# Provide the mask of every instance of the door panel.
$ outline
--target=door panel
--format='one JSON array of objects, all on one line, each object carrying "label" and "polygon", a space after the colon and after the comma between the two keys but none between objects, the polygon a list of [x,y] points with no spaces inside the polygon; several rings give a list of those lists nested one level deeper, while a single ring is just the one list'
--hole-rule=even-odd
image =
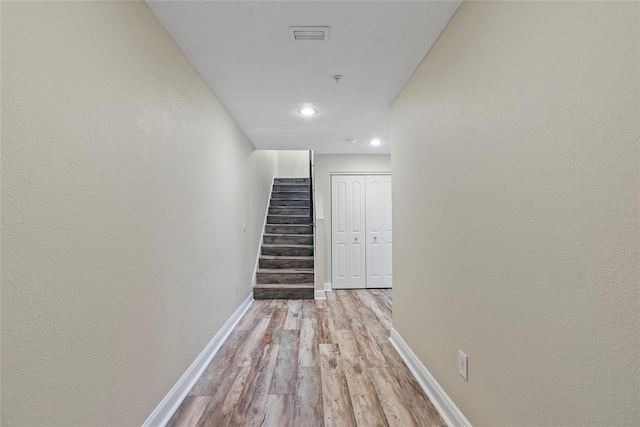
[{"label": "door panel", "polygon": [[[370,272],[369,274],[371,278],[375,278],[377,279],[381,277],[381,264],[377,262],[372,262]],[[381,247],[380,243],[374,243],[370,246],[372,253],[372,259],[377,260],[382,259]]]},{"label": "door panel", "polygon": [[363,176],[332,175],[332,286],[337,289],[364,288],[366,279],[365,266],[365,249],[366,241],[365,218],[365,182]]},{"label": "door panel", "polygon": [[352,215],[349,216],[352,222],[351,232],[355,235],[360,235],[364,230],[363,224],[365,219],[363,213],[363,209],[364,207],[362,201],[364,196],[363,191],[363,183],[359,182],[354,182],[350,184],[351,196],[350,202],[352,203]]},{"label": "door panel", "polygon": [[391,243],[392,224],[391,219],[391,175],[369,175],[365,177],[366,195],[367,248],[367,273],[366,288],[386,288],[392,286]]},{"label": "door panel", "polygon": [[346,279],[346,269],[347,271],[346,264],[346,244],[337,244],[337,251],[338,252],[337,259],[337,269],[336,273],[338,278]]},{"label": "door panel", "polygon": [[342,182],[339,182],[336,188],[338,200],[337,227],[336,231],[339,233],[346,233],[346,183]]},{"label": "door panel", "polygon": [[362,265],[361,261],[363,257],[362,245],[353,243],[352,246],[352,256],[351,260],[352,262],[351,275],[352,279],[358,279],[363,278]]},{"label": "door panel", "polygon": [[383,196],[381,214],[382,214],[382,225],[383,235],[382,237],[384,249],[383,253],[384,259],[382,276],[383,274],[383,284],[385,288],[391,288],[393,283],[392,264],[392,187],[391,176],[387,176],[383,183],[383,189],[382,194]]}]

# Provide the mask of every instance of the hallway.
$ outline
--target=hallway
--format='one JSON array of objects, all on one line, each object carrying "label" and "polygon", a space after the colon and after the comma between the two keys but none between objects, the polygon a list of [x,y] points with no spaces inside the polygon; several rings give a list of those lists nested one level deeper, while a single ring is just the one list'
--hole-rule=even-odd
[{"label": "hallway", "polygon": [[170,422],[168,426],[324,426],[440,426],[444,423],[388,339],[391,322],[391,290],[328,291],[328,300],[288,300],[255,301],[206,369]]},{"label": "hallway", "polygon": [[[640,119],[640,1],[588,2],[396,1],[142,1],[47,2],[1,1],[1,280],[0,425],[10,427],[71,426],[144,426],[191,425],[442,425],[432,406],[449,426],[640,426]],[[306,176],[308,167],[288,167],[290,151],[313,150],[313,239],[304,236],[305,259],[287,260],[309,270],[313,253],[313,296],[341,285],[333,281],[333,175],[392,174],[393,322],[391,330],[391,296],[380,291],[330,292],[328,301],[253,301],[259,270],[290,250],[269,221],[273,179]],[[263,284],[278,284],[263,270]]]}]

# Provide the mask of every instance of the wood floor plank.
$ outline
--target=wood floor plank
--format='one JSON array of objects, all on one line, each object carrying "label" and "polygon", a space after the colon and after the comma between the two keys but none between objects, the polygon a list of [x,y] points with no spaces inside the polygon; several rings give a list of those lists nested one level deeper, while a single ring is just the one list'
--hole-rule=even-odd
[{"label": "wood floor plank", "polygon": [[326,306],[317,306],[316,310],[318,333],[317,332],[319,344],[331,344],[336,343],[335,328],[330,308]]},{"label": "wood floor plank", "polygon": [[167,427],[195,427],[197,424],[209,401],[212,398],[208,396],[187,396],[178,409],[167,424]]},{"label": "wood floor plank", "polygon": [[279,300],[274,300],[272,303],[272,309],[271,320],[266,330],[261,342],[262,345],[273,344],[279,344],[280,340],[280,333],[284,330],[288,309],[286,302]]},{"label": "wood floor plank", "polygon": [[254,328],[257,323],[264,317],[268,317],[268,313],[270,309],[270,301],[254,300],[249,308],[238,324],[235,329],[240,330],[250,330]]},{"label": "wood floor plank", "polygon": [[343,312],[349,323],[349,328],[353,329],[354,324],[358,324],[362,323],[362,318],[361,314],[359,310],[359,305],[356,299],[352,295],[356,292],[352,291],[335,291],[339,302],[342,306]]},{"label": "wood floor plank", "polygon": [[344,291],[333,291],[327,294],[327,301],[329,306],[335,329],[336,330],[343,330],[350,329],[350,325],[349,318],[345,314],[344,308],[337,295],[341,292],[346,292]]},{"label": "wood floor plank", "polygon": [[241,367],[237,369],[235,377],[229,388],[223,401],[221,402],[212,399],[205,412],[198,423],[198,427],[214,427],[222,425],[228,425],[238,400],[244,388],[248,377],[251,372],[251,367]]},{"label": "wood floor plank", "polygon": [[393,346],[389,341],[385,343],[380,343],[379,346],[387,361],[387,365],[392,367],[400,364],[404,365],[404,362]]},{"label": "wood floor plank", "polygon": [[226,380],[233,381],[233,376],[226,378],[231,374],[235,375],[235,371],[227,373],[227,377],[223,378],[219,377],[221,372],[226,372],[230,367],[234,366],[234,357],[237,350],[245,340],[249,331],[243,330],[234,330],[223,344],[219,350],[191,390],[188,396],[212,396],[219,391],[220,385],[225,383]]},{"label": "wood floor plank", "polygon": [[382,342],[388,342],[390,335],[390,329],[386,327],[381,323],[376,315],[367,307],[362,307],[360,310],[362,316],[363,322],[369,332],[378,344]]},{"label": "wood floor plank", "polygon": [[353,323],[353,332],[355,336],[355,339],[366,362],[368,367],[380,367],[387,366],[386,360],[376,341],[366,326],[362,323]]},{"label": "wood floor plank", "polygon": [[383,314],[384,317],[381,317],[381,320],[387,319],[391,322],[392,314],[392,307],[391,296],[392,294],[390,289],[372,289],[371,291],[366,293],[358,296],[363,300],[365,306],[369,306],[371,303],[371,301],[375,301]]},{"label": "wood floor plank", "polygon": [[213,391],[209,401],[204,411],[201,416],[197,426],[201,427],[211,425],[208,420],[212,418],[216,418],[220,416],[224,402],[238,373],[242,368],[231,366],[229,369],[219,372],[219,380],[213,382],[215,385],[210,386]]},{"label": "wood floor plank", "polygon": [[300,427],[315,427],[324,425],[324,417],[322,392],[321,367],[299,367],[298,372],[298,379],[295,396],[296,396],[295,405],[293,426]]},{"label": "wood floor plank", "polygon": [[323,405],[325,426],[329,427],[332,426],[340,427],[356,425],[353,409],[338,347],[336,344],[320,344],[321,371],[322,385]]},{"label": "wood floor plank", "polygon": [[271,394],[267,396],[265,408],[266,407],[265,415],[261,424],[264,427],[279,427],[290,426],[292,425],[294,404],[294,398],[288,394],[276,394],[274,395]]},{"label": "wood floor plank", "polygon": [[392,289],[384,289],[378,294],[376,294],[376,297],[379,302],[381,306],[387,314],[390,320],[392,317]]},{"label": "wood floor plank", "polygon": [[380,300],[381,299],[368,292],[359,293],[360,304],[360,308],[365,308],[371,311],[376,317],[381,324],[387,329],[391,329],[391,312],[386,310],[381,306]]},{"label": "wood floor plank", "polygon": [[324,301],[326,305],[330,307],[332,301],[338,300],[337,299],[337,292],[340,292],[337,290],[333,290],[335,291],[326,292],[326,298]]},{"label": "wood floor plank", "polygon": [[318,330],[317,325],[317,320],[314,318],[303,318],[301,322],[300,339],[298,366],[307,367],[318,366],[318,338],[317,334]]},{"label": "wood floor plank", "polygon": [[316,319],[316,307],[315,300],[303,300],[302,303],[302,312],[301,310],[302,319]]},{"label": "wood floor plank", "polygon": [[400,386],[402,394],[409,407],[412,409],[414,418],[419,426],[444,426],[446,425],[433,404],[426,395],[417,381],[390,343],[389,342],[390,351],[393,351],[398,357],[386,357],[389,364],[390,371]]},{"label": "wood floor plank", "polygon": [[265,317],[257,321],[253,329],[249,333],[235,356],[235,366],[252,366],[254,353],[260,349],[261,343],[267,328],[271,320],[271,317]]},{"label": "wood floor plank", "polygon": [[[360,313],[360,311],[363,307],[367,307],[369,299],[363,299],[364,295],[371,297],[370,292],[365,290],[358,291],[349,291],[340,296],[342,301],[343,301],[343,305],[347,311],[350,317],[355,315],[352,313]],[[360,316],[356,316],[361,320],[362,320]]]},{"label": "wood floor plank", "polygon": [[336,331],[340,353],[342,357],[344,371],[346,376],[350,394],[355,395],[375,394],[375,390],[364,359],[359,350],[351,330]]},{"label": "wood floor plank", "polygon": [[282,332],[280,340],[280,345],[276,363],[269,390],[269,394],[289,394],[294,393],[297,380],[298,357],[300,344],[300,330],[286,330]]},{"label": "wood floor plank", "polygon": [[390,427],[412,427],[418,425],[412,414],[412,412],[404,398],[399,385],[388,368],[381,367],[379,368],[369,368],[376,389],[377,395],[385,415],[387,421]]},{"label": "wood floor plank", "polygon": [[351,397],[355,416],[358,427],[387,427],[388,425],[380,403],[376,394],[366,394],[364,395],[352,395]]},{"label": "wood floor plank", "polygon": [[300,300],[291,300],[288,305],[288,311],[285,323],[285,330],[300,330],[301,313],[302,305]]},{"label": "wood floor plank", "polygon": [[230,425],[251,427],[260,425],[264,416],[266,400],[277,358],[279,345],[266,345],[261,348],[261,355],[258,362],[252,369],[245,383],[245,386],[236,404],[231,418]]}]

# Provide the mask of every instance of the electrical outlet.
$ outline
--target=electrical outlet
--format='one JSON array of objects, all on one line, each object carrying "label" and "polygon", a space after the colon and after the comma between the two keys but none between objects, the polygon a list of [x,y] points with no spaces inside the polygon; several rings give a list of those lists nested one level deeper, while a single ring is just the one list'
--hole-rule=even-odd
[{"label": "electrical outlet", "polygon": [[247,228],[246,223],[246,221],[243,221],[243,232],[246,232]]},{"label": "electrical outlet", "polygon": [[235,295],[238,295],[239,291],[239,285],[237,282],[235,285]]},{"label": "electrical outlet", "polygon": [[461,351],[459,351],[458,366],[458,371],[461,376],[467,381],[468,373],[467,356]]}]

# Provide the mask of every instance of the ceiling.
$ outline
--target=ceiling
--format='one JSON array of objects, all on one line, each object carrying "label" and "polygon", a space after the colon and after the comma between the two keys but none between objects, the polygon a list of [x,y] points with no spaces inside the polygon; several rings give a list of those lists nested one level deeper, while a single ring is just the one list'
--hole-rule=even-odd
[{"label": "ceiling", "polygon": [[[319,153],[390,153],[390,105],[458,7],[461,1],[146,1],[146,3],[257,149],[312,149]],[[289,40],[289,26],[329,26],[328,42]],[[303,117],[298,111],[308,105],[318,112],[310,117]],[[375,148],[368,143],[376,137],[383,143]],[[339,74],[343,76],[338,83],[332,77]],[[355,139],[356,143],[348,143],[347,139]]]}]

